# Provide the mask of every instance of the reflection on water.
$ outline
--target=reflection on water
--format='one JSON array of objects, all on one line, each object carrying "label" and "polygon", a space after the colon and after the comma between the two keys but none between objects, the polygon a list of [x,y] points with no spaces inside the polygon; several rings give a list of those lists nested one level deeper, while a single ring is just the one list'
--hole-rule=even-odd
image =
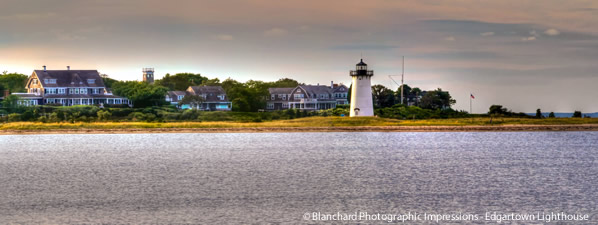
[{"label": "reflection on water", "polygon": [[[594,214],[598,213],[598,132],[540,132],[464,133],[272,133],[156,134],[28,135],[0,136],[0,221],[12,223],[179,223],[230,224],[251,223],[303,223],[302,215],[307,212],[327,213],[365,211],[373,213],[392,213],[412,211],[432,213],[477,213],[482,215],[488,211],[529,213],[547,211]],[[596,216],[590,223],[598,223]]]}]

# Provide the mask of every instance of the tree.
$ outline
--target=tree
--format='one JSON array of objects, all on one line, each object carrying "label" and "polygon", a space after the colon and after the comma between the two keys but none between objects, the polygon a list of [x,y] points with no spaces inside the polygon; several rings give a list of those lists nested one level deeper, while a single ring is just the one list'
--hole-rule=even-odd
[{"label": "tree", "polygon": [[501,105],[494,105],[490,106],[488,114],[491,115],[505,115],[509,112],[507,108],[503,108],[503,106]]},{"label": "tree", "polygon": [[419,106],[420,104],[420,97],[422,93],[422,90],[420,88],[416,87],[412,88],[409,94],[413,96],[414,96],[414,100],[415,102],[414,101],[415,106]]},{"label": "tree", "polygon": [[430,109],[444,109],[452,107],[450,106],[456,103],[456,100],[452,99],[452,98],[449,93],[449,92],[444,91],[440,88],[437,89],[433,91],[429,91],[422,97],[421,102],[421,108]]},{"label": "tree", "polygon": [[155,81],[155,84],[163,86],[172,91],[176,90],[181,91],[186,90],[190,86],[197,86],[202,84],[208,80],[208,78],[204,77],[199,74],[187,73],[178,73],[174,75],[167,74],[163,78]]},{"label": "tree", "polygon": [[204,80],[201,85],[206,86],[210,86],[221,85],[220,80],[217,78],[212,78],[214,79]]},{"label": "tree", "polygon": [[393,105],[395,101],[394,92],[391,90],[382,85],[378,85],[371,86],[374,103],[377,107],[389,107]]},{"label": "tree", "polygon": [[406,104],[407,102],[407,98],[410,93],[412,90],[412,89],[409,85],[405,84],[398,87],[396,93],[396,97],[397,101],[395,102],[400,103],[401,101],[401,86],[403,86],[403,104]]},{"label": "tree", "polygon": [[575,118],[581,118],[582,116],[582,112],[580,111],[575,111],[572,117]]},{"label": "tree", "polygon": [[204,98],[198,95],[194,95],[188,94],[189,95],[185,95],[181,101],[179,101],[178,105],[180,106],[184,104],[188,104],[192,107],[190,108],[196,108],[200,106],[205,100]]},{"label": "tree", "polygon": [[3,101],[2,102],[2,106],[4,107],[12,110],[15,111],[15,109],[19,107],[19,103],[18,105],[20,99],[18,96],[14,95],[10,95],[6,97],[5,97]]},{"label": "tree", "polygon": [[541,109],[537,109],[536,112],[535,118],[539,118],[540,119],[545,117],[542,115]]},{"label": "tree", "polygon": [[111,78],[110,79],[107,75],[102,78],[102,79],[106,88],[112,88],[113,84],[117,82],[118,82],[120,81]]},{"label": "tree", "polygon": [[550,112],[548,117],[551,118],[555,118],[555,113],[554,112]]},{"label": "tree", "polygon": [[9,73],[5,70],[0,76],[0,89],[5,90],[10,90],[12,93],[17,92],[24,92],[25,90],[25,86],[28,79],[28,76],[24,75],[25,74],[13,73]]},{"label": "tree", "polygon": [[274,82],[271,82],[270,87],[275,88],[286,88],[295,87],[301,84],[297,81],[289,78],[282,78]]},{"label": "tree", "polygon": [[116,95],[126,97],[133,102],[135,107],[139,107],[156,106],[160,105],[165,104],[165,96],[167,92],[167,88],[157,85],[149,84],[145,82],[129,81],[124,82],[120,81],[113,84],[113,93]]}]

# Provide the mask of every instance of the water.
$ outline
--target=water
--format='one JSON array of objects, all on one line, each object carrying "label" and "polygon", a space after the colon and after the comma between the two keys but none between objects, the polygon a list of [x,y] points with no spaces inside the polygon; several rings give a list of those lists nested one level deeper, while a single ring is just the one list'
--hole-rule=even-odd
[{"label": "water", "polygon": [[[14,135],[0,136],[0,223],[85,224],[110,223],[155,224],[207,224],[318,223],[322,221],[303,220],[304,213],[404,213],[409,211],[422,213],[479,214],[479,220],[461,223],[495,223],[483,220],[486,212],[513,213],[558,212],[589,214],[590,220],[578,224],[598,224],[598,132],[463,132],[459,133],[285,133],[133,134]],[[379,221],[356,221],[363,223],[387,223]],[[417,224],[436,223],[418,220]],[[336,223],[357,223],[351,220]]]}]

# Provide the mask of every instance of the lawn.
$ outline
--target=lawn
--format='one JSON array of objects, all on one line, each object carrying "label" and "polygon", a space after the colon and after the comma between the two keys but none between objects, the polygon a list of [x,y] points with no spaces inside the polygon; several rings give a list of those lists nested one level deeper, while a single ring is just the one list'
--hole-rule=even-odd
[{"label": "lawn", "polygon": [[373,117],[360,117],[356,118],[342,117],[308,117],[296,119],[259,122],[167,122],[163,123],[155,122],[106,122],[52,123],[30,122],[16,122],[0,124],[0,130],[49,130],[72,129],[135,129],[158,128],[233,128],[256,127],[345,127],[368,126],[456,126],[479,125],[487,126],[490,125],[566,125],[589,124],[598,124],[598,118],[562,118],[540,119],[510,118],[494,118],[491,123],[489,118],[481,118],[469,119],[465,118],[455,119],[401,120]]}]

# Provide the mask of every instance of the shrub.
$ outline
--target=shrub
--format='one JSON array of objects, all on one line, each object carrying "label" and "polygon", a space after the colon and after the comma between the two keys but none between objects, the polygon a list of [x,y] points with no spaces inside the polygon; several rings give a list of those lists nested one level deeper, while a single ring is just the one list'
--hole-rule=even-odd
[{"label": "shrub", "polygon": [[99,111],[97,113],[98,120],[100,120],[104,121],[109,120],[112,115],[113,114],[108,111],[103,110]]},{"label": "shrub", "polygon": [[11,113],[13,114],[9,114],[8,117],[8,121],[11,122],[16,122],[21,121],[21,115],[17,113]]}]

